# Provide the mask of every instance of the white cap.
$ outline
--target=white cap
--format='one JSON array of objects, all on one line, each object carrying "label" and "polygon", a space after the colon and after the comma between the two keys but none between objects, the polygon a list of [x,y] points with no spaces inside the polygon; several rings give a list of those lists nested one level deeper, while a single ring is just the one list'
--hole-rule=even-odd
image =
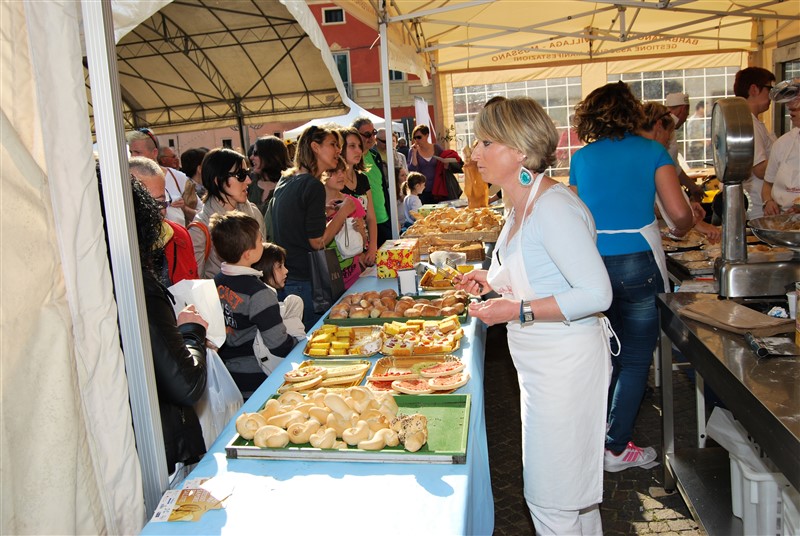
[{"label": "white cap", "polygon": [[666,96],[665,106],[670,107],[674,107],[684,105],[689,105],[689,96],[684,93],[671,93]]}]

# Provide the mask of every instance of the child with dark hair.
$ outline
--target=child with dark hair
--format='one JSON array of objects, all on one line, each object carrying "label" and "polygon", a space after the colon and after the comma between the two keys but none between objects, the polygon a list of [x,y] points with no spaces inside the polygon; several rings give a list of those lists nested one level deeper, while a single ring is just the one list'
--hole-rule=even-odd
[{"label": "child with dark hair", "polygon": [[[263,242],[263,252],[260,260],[253,264],[253,269],[262,272],[261,280],[267,285],[277,291],[283,289],[288,275],[288,270],[285,265],[286,259],[286,250],[276,244],[268,242]],[[304,308],[303,300],[298,296],[289,293],[280,304],[280,311],[283,321],[288,333],[299,340],[306,338],[305,329],[302,321]],[[256,356],[260,357],[267,355],[268,349],[257,335],[255,348]]]},{"label": "child with dark hair", "polygon": [[[261,280],[263,273],[251,267],[260,260],[264,251],[259,224],[255,219],[236,210],[225,213],[212,215],[210,222],[210,232],[213,245],[222,262],[220,272],[214,277],[226,322],[226,341],[218,352],[246,401],[266,377],[291,350],[297,344],[293,336],[289,335],[283,321],[276,291]],[[258,335],[269,350],[269,355],[256,358],[254,342]]]},{"label": "child with dark hair", "polygon": [[416,219],[410,212],[417,211],[422,205],[420,195],[424,190],[426,182],[426,178],[421,172],[409,172],[406,182],[401,185],[401,190],[404,197],[403,201],[404,229],[415,223]]}]

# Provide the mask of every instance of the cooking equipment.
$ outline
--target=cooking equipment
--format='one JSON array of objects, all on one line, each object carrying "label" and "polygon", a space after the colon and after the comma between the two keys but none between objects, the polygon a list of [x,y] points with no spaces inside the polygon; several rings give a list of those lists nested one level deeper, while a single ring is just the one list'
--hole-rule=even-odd
[{"label": "cooking equipment", "polygon": [[745,213],[743,183],[750,175],[753,162],[754,142],[752,116],[744,98],[737,97],[719,99],[714,105],[712,113],[712,141],[716,174],[722,185],[723,202],[721,256],[715,264],[715,276],[719,283],[719,293],[721,297],[731,298],[784,295],[787,288],[800,279],[800,262],[796,256],[789,261],[763,262],[748,260],[745,227]]}]

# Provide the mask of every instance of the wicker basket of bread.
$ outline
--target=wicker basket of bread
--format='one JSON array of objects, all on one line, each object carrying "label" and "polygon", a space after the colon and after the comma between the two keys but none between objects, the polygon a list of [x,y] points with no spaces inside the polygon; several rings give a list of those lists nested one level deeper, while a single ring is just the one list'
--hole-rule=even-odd
[{"label": "wicker basket of bread", "polygon": [[429,246],[428,238],[435,238],[462,241],[479,240],[487,242],[496,242],[503,224],[502,216],[490,208],[458,209],[448,207],[434,211],[425,217],[418,220],[404,233],[404,237],[419,237],[420,248]]}]

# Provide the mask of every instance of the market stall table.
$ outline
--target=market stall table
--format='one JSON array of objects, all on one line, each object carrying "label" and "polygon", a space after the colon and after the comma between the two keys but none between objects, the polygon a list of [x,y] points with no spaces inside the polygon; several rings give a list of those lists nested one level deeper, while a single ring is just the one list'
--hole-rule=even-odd
[{"label": "market stall table", "polygon": [[[741,336],[681,317],[677,312],[683,307],[702,299],[709,299],[707,295],[688,293],[660,294],[657,303],[661,315],[662,343],[659,348],[662,383],[664,487],[669,490],[677,486],[690,508],[709,534],[738,534],[742,532],[742,522],[732,516],[728,452],[720,448],[704,448],[705,434],[705,416],[701,382],[706,381],[793,486],[800,489],[800,423],[797,418],[800,411],[800,363],[797,358],[782,358],[758,360]],[[696,370],[698,386],[698,448],[675,450],[673,417],[674,411],[672,384],[672,347],[673,343]]]},{"label": "market stall table", "polygon": [[[483,396],[483,374],[486,325],[472,318],[466,323],[460,350],[453,353],[462,359],[471,378],[468,384],[455,392],[472,395],[466,463],[453,465],[229,459],[225,455],[225,446],[236,434],[234,422],[230,422],[206,455],[190,474],[189,478],[214,478],[219,488],[229,490],[230,496],[224,501],[225,509],[209,511],[197,522],[149,522],[141,532],[146,535],[209,534],[244,534],[252,532],[308,533],[314,531],[354,534],[381,534],[490,535],[494,527],[494,507],[490,479]],[[281,385],[284,373],[308,358],[302,354],[304,344],[300,343],[287,358],[242,407],[242,412],[255,412]],[[347,293],[396,288],[397,280],[362,277]],[[369,359],[374,363],[381,354]]]}]

